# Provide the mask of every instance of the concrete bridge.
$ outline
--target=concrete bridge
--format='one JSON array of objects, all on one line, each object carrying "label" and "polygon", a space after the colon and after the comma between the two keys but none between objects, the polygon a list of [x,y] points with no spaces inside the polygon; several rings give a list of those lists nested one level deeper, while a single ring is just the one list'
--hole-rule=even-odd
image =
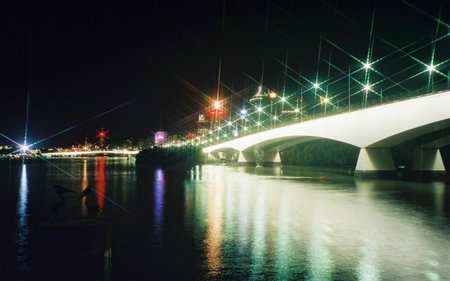
[{"label": "concrete bridge", "polygon": [[56,152],[42,153],[41,155],[45,157],[70,157],[89,156],[102,155],[123,156],[131,156],[135,155],[140,152],[136,150],[95,150],[91,151],[74,151]]},{"label": "concrete bridge", "polygon": [[[263,151],[262,162],[281,163],[279,152],[290,146],[319,139],[328,139],[349,144],[361,148],[355,170],[355,176],[371,177],[386,176],[395,174],[396,170],[391,152],[391,148],[416,138],[450,127],[450,91],[426,95],[410,99],[381,105],[359,110],[297,123],[249,135],[203,148],[204,152],[214,157],[228,157],[233,154],[239,163],[252,162],[257,162],[257,151]],[[450,144],[450,136],[435,139],[416,148],[414,152],[414,158],[413,171],[436,175],[445,174],[445,168],[439,149],[446,145]]]}]

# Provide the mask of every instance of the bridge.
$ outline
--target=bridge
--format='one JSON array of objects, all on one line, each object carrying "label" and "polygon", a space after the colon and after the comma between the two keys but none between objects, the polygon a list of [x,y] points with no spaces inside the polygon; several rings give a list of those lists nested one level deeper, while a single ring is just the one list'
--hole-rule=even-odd
[{"label": "bridge", "polygon": [[[450,127],[450,91],[446,91],[372,107],[296,123],[260,132],[204,147],[203,151],[213,157],[237,158],[237,163],[256,163],[258,150],[262,152],[262,162],[281,163],[280,151],[290,146],[320,139],[329,139],[359,147],[360,151],[355,169],[355,176],[368,177],[382,177],[396,174],[396,169],[391,152],[391,148],[406,142]],[[417,147],[414,151],[413,171],[435,175],[445,175],[445,168],[439,148],[450,144],[450,136],[443,137],[441,136]]]},{"label": "bridge", "polygon": [[70,151],[54,152],[42,153],[41,155],[45,157],[69,157],[88,156],[104,155],[121,156],[133,156],[140,152],[137,150],[93,150],[91,151]]}]

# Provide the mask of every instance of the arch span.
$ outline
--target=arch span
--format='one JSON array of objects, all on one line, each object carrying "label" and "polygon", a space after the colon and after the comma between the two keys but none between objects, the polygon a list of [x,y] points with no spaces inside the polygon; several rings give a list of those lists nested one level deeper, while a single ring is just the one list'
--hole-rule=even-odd
[{"label": "arch span", "polygon": [[290,142],[302,142],[317,138],[331,139],[359,147],[361,151],[356,168],[357,171],[395,171],[389,148],[413,138],[434,131],[450,127],[450,91],[446,91],[401,101],[381,105],[359,110],[297,123],[249,135],[203,148],[206,153],[222,151],[226,149],[233,149],[247,154],[255,147],[272,147],[271,151],[275,151],[274,147],[283,145],[283,139],[288,146]]}]

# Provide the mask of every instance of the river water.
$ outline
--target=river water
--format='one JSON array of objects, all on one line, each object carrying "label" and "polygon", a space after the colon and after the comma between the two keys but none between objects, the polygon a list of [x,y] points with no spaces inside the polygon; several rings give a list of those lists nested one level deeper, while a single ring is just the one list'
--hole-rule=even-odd
[{"label": "river water", "polygon": [[59,159],[48,162],[0,162],[0,248],[0,280],[41,280],[34,274],[36,265],[33,243],[33,223],[48,216],[51,205],[55,200],[54,184],[65,186],[76,192],[66,194],[67,204],[63,211],[62,217],[86,216],[87,209],[77,197],[88,184],[103,196],[97,196],[96,202],[102,210],[100,215],[112,223],[112,271],[110,280],[450,280],[450,186],[442,182],[425,183],[381,180],[357,180],[350,176],[322,172],[296,167],[235,167],[210,165],[172,168],[136,167],[133,158],[99,158]]}]

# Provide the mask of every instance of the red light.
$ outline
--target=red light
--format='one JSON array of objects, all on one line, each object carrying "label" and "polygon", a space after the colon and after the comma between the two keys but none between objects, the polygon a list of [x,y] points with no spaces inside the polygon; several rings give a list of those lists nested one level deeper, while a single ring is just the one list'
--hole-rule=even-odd
[{"label": "red light", "polygon": [[102,139],[108,139],[107,134],[110,131],[106,131],[102,128],[101,130],[97,132],[97,138]]}]

